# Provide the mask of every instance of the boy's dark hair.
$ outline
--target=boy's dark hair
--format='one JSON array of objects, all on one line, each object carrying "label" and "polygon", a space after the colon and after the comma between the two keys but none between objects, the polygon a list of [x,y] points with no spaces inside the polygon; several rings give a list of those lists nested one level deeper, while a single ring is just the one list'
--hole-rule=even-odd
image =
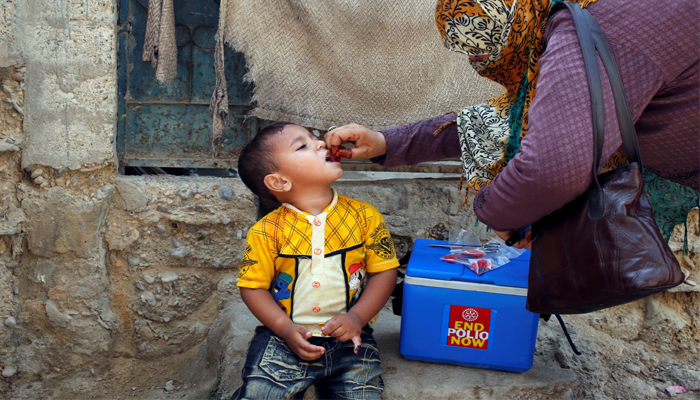
[{"label": "boy's dark hair", "polygon": [[238,164],[238,173],[242,181],[253,193],[262,198],[276,202],[278,201],[272,192],[264,185],[264,177],[279,170],[275,158],[275,150],[270,139],[272,135],[281,133],[284,127],[293,123],[287,122],[276,122],[261,129],[257,134],[243,149],[240,154]]}]

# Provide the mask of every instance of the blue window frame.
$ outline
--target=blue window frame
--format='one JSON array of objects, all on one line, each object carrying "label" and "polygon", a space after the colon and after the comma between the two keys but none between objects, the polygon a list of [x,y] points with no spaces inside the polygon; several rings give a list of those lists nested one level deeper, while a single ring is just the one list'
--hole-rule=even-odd
[{"label": "blue window frame", "polygon": [[240,151],[256,132],[261,121],[253,117],[243,118],[251,108],[252,86],[242,81],[246,72],[244,55],[227,48],[225,52],[225,70],[228,86],[230,121],[224,135],[225,141],[218,156],[213,159],[211,147],[211,118],[208,111],[210,98],[215,86],[214,58],[215,36],[219,13],[218,0],[174,0],[177,49],[177,76],[170,85],[160,85],[155,78],[155,72],[149,63],[141,61],[147,18],[148,0],[120,0],[118,41],[119,45],[118,65],[119,95],[117,149],[121,169],[127,166],[144,167],[231,168],[235,168]]}]

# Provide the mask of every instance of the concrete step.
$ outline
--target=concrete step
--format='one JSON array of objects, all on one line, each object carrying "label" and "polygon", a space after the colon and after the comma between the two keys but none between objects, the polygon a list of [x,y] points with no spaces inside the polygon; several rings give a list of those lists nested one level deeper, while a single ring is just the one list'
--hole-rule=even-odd
[{"label": "concrete step", "polygon": [[453,365],[408,360],[399,355],[400,327],[401,318],[393,314],[389,308],[385,308],[376,323],[374,336],[378,343],[382,360],[382,366],[385,371],[382,376],[386,387],[384,397],[388,399],[535,399],[539,398],[560,399],[569,397],[572,390],[577,384],[576,374],[570,370],[554,367],[547,367],[535,364],[532,369],[524,373],[516,373]]},{"label": "concrete step", "polygon": [[[545,367],[535,359],[535,366],[526,373],[515,373],[444,364],[406,360],[399,353],[400,327],[401,318],[393,314],[388,303],[374,326],[374,335],[380,349],[385,387],[384,398],[389,399],[525,399],[562,399],[571,398],[571,392],[577,385],[577,375],[570,370],[557,367]],[[198,394],[192,393],[190,398],[205,398],[228,399],[241,383],[241,372],[248,344],[258,323],[243,303],[235,289],[234,296],[220,312],[209,333],[205,346],[181,371],[181,375],[186,382],[197,383]],[[313,388],[306,393],[305,399],[317,399]]]}]

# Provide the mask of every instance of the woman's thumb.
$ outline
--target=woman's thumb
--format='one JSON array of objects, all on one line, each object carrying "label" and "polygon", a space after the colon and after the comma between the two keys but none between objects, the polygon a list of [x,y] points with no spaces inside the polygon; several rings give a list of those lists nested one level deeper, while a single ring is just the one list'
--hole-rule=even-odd
[{"label": "woman's thumb", "polygon": [[362,343],[361,337],[359,336],[353,336],[351,339],[354,345],[354,353],[357,354],[358,354]]}]

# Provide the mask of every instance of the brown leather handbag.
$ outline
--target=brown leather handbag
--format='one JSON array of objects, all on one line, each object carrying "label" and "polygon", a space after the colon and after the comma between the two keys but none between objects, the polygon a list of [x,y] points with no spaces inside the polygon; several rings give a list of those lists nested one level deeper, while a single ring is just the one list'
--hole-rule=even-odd
[{"label": "brown leather handbag", "polygon": [[[620,76],[613,54],[603,32],[589,12],[575,3],[563,2],[554,7],[569,9],[573,16],[582,50],[591,96],[594,142],[593,183],[587,192],[562,208],[534,223],[532,229],[533,238],[526,308],[532,312],[544,314],[573,314],[590,312],[630,302],[673,287],[683,282],[684,276],[675,257],[663,238],[654,218],[652,207],[644,191],[642,176],[642,164],[633,122]],[[602,84],[596,54],[596,49],[604,65],[611,84],[625,151],[630,164],[597,176],[604,140],[604,108]]]}]

